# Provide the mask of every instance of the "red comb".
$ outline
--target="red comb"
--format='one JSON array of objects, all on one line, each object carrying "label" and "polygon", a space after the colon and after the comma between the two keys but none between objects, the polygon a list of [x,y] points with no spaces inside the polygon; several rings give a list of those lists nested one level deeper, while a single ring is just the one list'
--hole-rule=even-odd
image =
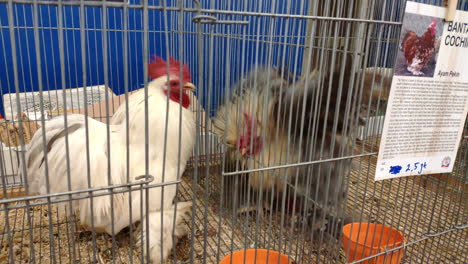
[{"label": "red comb", "polygon": [[252,129],[252,119],[249,114],[245,113],[243,113],[244,117],[244,121],[247,126],[248,131],[250,132]]},{"label": "red comb", "polygon": [[[154,54],[152,59],[148,65],[148,76],[152,79],[156,79],[163,76],[167,75],[167,66],[166,62],[161,58],[155,55]],[[175,75],[179,76],[180,74],[179,69],[180,71],[180,62],[169,56],[169,72],[171,75]],[[183,83],[190,82],[191,78],[189,70],[187,65],[183,65],[182,68]]]}]

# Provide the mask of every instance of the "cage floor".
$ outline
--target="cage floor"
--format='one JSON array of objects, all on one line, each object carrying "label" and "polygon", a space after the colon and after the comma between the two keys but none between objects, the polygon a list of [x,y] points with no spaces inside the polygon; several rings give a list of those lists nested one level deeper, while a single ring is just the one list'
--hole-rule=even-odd
[{"label": "cage floor", "polygon": [[[236,250],[247,248],[260,247],[274,249],[286,247],[286,252],[292,252],[303,258],[303,263],[311,263],[311,255],[320,255],[321,260],[326,260],[329,252],[325,251],[319,252],[311,243],[307,242],[308,238],[301,238],[301,241],[305,239],[307,243],[299,243],[297,236],[289,236],[291,227],[289,219],[284,220],[284,228],[278,228],[281,219],[281,214],[265,212],[262,208],[263,216],[269,217],[259,217],[255,214],[245,213],[235,213],[230,209],[223,207],[221,200],[226,198],[219,196],[219,190],[213,190],[213,188],[220,188],[218,180],[221,174],[220,166],[211,166],[209,174],[212,182],[217,183],[208,183],[206,177],[200,177],[195,194],[197,198],[197,204],[195,212],[195,228],[196,232],[201,232],[203,235],[201,240],[196,240],[194,245],[195,251],[200,253],[198,261],[201,261],[206,258],[207,263],[218,263],[225,256]],[[189,171],[184,179],[181,190],[181,197],[186,200],[193,195],[192,191],[194,179],[193,171]],[[199,176],[205,173],[205,168],[200,168]],[[280,242],[280,237],[284,238]],[[207,189],[203,186],[209,186]]]},{"label": "cage floor", "polygon": [[[352,171],[349,180],[349,194],[346,206],[357,216],[355,220],[365,219],[372,222],[385,224],[401,230],[408,242],[421,241],[407,246],[404,263],[467,263],[468,255],[468,232],[466,228],[434,236],[426,239],[425,232],[435,233],[442,232],[466,220],[467,212],[466,194],[462,188],[448,188],[448,184],[430,176],[409,177],[379,182],[373,182],[376,157],[367,157],[360,160],[361,168]],[[307,227],[296,224],[296,219],[292,216],[262,210],[262,214],[233,214],[230,210],[223,207],[218,185],[221,173],[219,163],[209,167],[209,172],[206,167],[199,168],[199,173],[195,174],[193,169],[188,169],[179,188],[179,200],[194,200],[195,207],[190,234],[179,242],[169,259],[169,263],[175,259],[177,263],[204,263],[216,263],[233,250],[251,247],[267,248],[277,250],[289,255],[298,263],[346,263],[345,253],[340,248],[340,243],[325,243],[319,248]],[[112,258],[117,263],[140,263],[141,249],[134,247],[128,227],[117,235],[114,240],[108,235],[82,231],[77,222],[72,219],[59,217],[56,207],[44,205],[29,208],[29,217],[25,208],[8,210],[8,217],[0,216],[0,263],[6,263],[10,253],[14,254],[15,263],[28,263],[30,257],[33,253],[37,263],[49,263],[52,255],[61,263],[71,263],[70,259],[74,254],[79,261],[73,263],[92,263],[95,255],[97,263],[112,263]],[[463,187],[467,179],[453,176],[456,183]],[[466,166],[462,163],[462,172],[453,175],[463,175]],[[12,239],[14,247],[10,249],[8,239]],[[324,242],[328,240],[325,236],[321,238]]]},{"label": "cage floor", "polygon": [[[448,188],[447,183],[439,181],[431,176],[416,176],[380,182],[373,182],[376,158],[372,157],[370,161],[363,162],[364,171],[370,171],[368,175],[361,175],[356,171],[352,171],[350,189],[348,201],[348,208],[360,208],[360,212],[371,222],[384,224],[398,229],[403,233],[408,242],[416,241],[425,238],[425,233],[440,233],[462,223],[466,223],[467,211],[466,194],[460,189],[456,190]],[[405,263],[466,263],[468,255],[468,247],[467,242],[468,230],[465,228],[436,236],[408,246]],[[460,178],[457,183],[461,186],[465,183]],[[423,179],[425,184],[420,184]]]},{"label": "cage floor", "polygon": [[[4,216],[0,217],[0,240],[1,244],[0,255],[0,263],[7,263],[12,253],[15,263],[29,263],[32,257],[36,263],[107,263],[114,257],[118,263],[131,263],[131,260],[137,260],[141,252],[139,248],[130,246],[133,241],[130,237],[128,229],[124,230],[115,237],[116,248],[112,253],[112,237],[106,234],[92,234],[92,232],[81,230],[78,222],[72,217],[65,217],[57,213],[57,205],[44,205],[29,207],[28,211],[25,207],[8,210],[8,218]],[[16,206],[21,204],[10,204],[10,206]],[[10,250],[10,241],[13,246]],[[75,255],[75,261],[71,261]],[[93,256],[93,249],[96,251]]]},{"label": "cage floor", "polygon": [[[448,231],[457,225],[466,224],[467,210],[467,197],[464,188],[467,184],[465,159],[460,161],[464,164],[457,164],[456,168],[449,181],[442,181],[435,177],[426,175],[410,177],[374,182],[376,157],[372,156],[354,160],[359,166],[351,172],[349,179],[349,193],[346,206],[355,217],[353,222],[361,222],[365,221],[388,225],[401,231],[408,242],[403,263],[467,263],[468,255],[468,228]],[[196,248],[202,247],[198,252],[206,252],[207,263],[217,263],[217,255],[225,256],[233,250],[254,247],[274,249],[289,255],[298,263],[346,263],[345,253],[338,242],[321,235],[322,247],[317,248],[317,241],[310,238],[311,231],[297,223],[295,217],[272,212],[265,212],[263,208],[260,217],[256,214],[233,214],[229,209],[225,209],[221,204],[217,182],[221,174],[219,166],[210,166],[208,174],[206,167],[200,168],[197,178],[197,202],[195,222],[197,232],[204,232],[206,236],[204,240],[196,241]],[[375,152],[377,144],[365,144],[365,152]],[[182,188],[183,197],[192,195],[190,185]],[[186,174],[185,182],[192,186],[193,170]],[[426,237],[426,233],[436,234],[432,237]],[[199,176],[208,175],[208,179]],[[206,228],[207,232],[202,231]]]}]

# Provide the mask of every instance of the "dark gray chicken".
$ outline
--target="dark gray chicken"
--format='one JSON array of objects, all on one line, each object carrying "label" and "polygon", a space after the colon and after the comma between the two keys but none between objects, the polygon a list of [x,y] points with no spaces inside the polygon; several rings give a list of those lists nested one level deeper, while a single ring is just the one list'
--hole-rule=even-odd
[{"label": "dark gray chicken", "polygon": [[[220,107],[213,121],[215,133],[231,147],[228,153],[227,171],[260,169],[278,166],[280,168],[251,172],[247,175],[242,175],[238,181],[244,181],[256,195],[247,195],[244,189],[240,196],[249,196],[247,203],[257,209],[257,204],[251,199],[255,196],[263,197],[262,202],[271,209],[281,210],[285,209],[289,212],[320,215],[314,222],[314,227],[323,228],[322,224],[331,218],[335,220],[344,218],[344,199],[347,193],[346,180],[351,168],[351,159],[347,159],[304,166],[280,166],[347,156],[352,154],[352,144],[358,119],[356,115],[357,96],[356,89],[350,89],[350,74],[344,74],[344,78],[340,86],[340,73],[324,74],[316,71],[312,74],[292,83],[285,71],[270,67],[261,67],[254,70],[236,86],[231,101]],[[247,206],[244,201],[241,206]],[[236,182],[235,187],[241,186]]]}]

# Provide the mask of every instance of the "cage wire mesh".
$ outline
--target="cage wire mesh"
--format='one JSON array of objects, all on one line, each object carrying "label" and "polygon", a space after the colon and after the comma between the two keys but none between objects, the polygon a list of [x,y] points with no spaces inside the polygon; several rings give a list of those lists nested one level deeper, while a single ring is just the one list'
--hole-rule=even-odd
[{"label": "cage wire mesh", "polygon": [[[408,177],[375,182],[374,175],[381,132],[406,1],[365,0],[221,1],[141,1],[135,0],[83,1],[0,0],[1,78],[0,85],[2,93],[1,153],[2,215],[0,219],[0,263],[137,263],[151,261],[158,263],[219,263],[221,259],[237,250],[252,248],[280,251],[296,263],[347,263],[346,252],[341,248],[342,226],[351,222],[367,222],[387,225],[401,231],[407,242],[373,255],[388,260],[404,255],[402,263],[467,263],[468,123],[465,128],[453,173]],[[183,82],[176,84],[175,98],[157,92],[149,65],[152,53],[169,61],[166,70],[175,71],[170,80],[185,77],[181,66],[169,59],[169,55],[187,65],[196,90],[182,95]],[[458,10],[468,10],[468,1],[458,1]],[[444,1],[419,1],[441,7]],[[173,101],[189,100],[188,108]],[[72,114],[86,114],[90,119],[78,118]],[[352,263],[367,263],[366,259]],[[112,175],[120,175],[120,182]]]}]

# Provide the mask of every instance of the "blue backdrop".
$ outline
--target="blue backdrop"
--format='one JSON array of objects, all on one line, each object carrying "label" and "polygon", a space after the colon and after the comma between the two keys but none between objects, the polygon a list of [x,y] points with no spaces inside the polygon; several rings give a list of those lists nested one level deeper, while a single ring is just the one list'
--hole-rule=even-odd
[{"label": "blue backdrop", "polygon": [[[149,10],[148,15],[148,29],[149,53],[166,57],[167,51],[176,58],[183,57],[189,64],[193,78],[197,85],[203,77],[200,100],[205,107],[209,104],[214,107],[222,96],[226,84],[234,82],[240,75],[241,71],[247,71],[253,64],[270,63],[277,64],[284,56],[290,69],[297,73],[301,72],[304,39],[307,21],[303,19],[276,18],[257,16],[244,16],[228,14],[215,16],[220,20],[249,20],[249,26],[233,25],[201,26],[204,33],[214,33],[202,37],[203,46],[196,45],[196,25],[190,20],[196,13],[186,12],[183,17],[182,26],[178,26],[178,17],[174,11],[167,11],[167,26],[164,22],[163,13],[159,10]],[[82,56],[86,57],[86,66],[87,86],[105,84],[104,63],[104,51],[107,50],[108,76],[108,85],[117,94],[121,94],[125,91],[124,80],[124,63],[128,66],[128,89],[133,90],[141,87],[143,82],[143,10],[128,8],[128,36],[127,46],[128,56],[124,58],[123,8],[107,8],[107,27],[103,30],[103,9],[99,7],[85,7],[85,53],[81,51],[80,22],[80,6],[63,6],[63,40],[65,88],[83,87],[83,67]],[[34,42],[33,6],[29,4],[14,4],[13,8],[16,49],[16,58],[18,70],[18,87],[21,92],[38,90],[38,66]],[[61,74],[57,17],[59,9],[54,5],[38,5],[39,35],[43,90],[55,90],[63,88]],[[299,0],[287,1],[277,1],[274,7],[271,1],[213,1],[203,0],[200,5],[204,8],[259,12],[271,12],[307,15],[308,6]],[[1,2],[0,7],[0,90],[2,94],[15,92],[10,26],[8,20],[7,3]],[[393,66],[393,59],[373,64]],[[149,5],[154,6],[163,4],[156,0],[149,0]],[[193,8],[193,1],[186,0],[185,8]],[[204,59],[204,69],[198,69],[199,59]],[[103,45],[103,31],[106,32],[107,46]],[[130,0],[130,4],[140,4],[139,0]],[[439,4],[443,1],[421,1]],[[3,104],[0,104],[0,113],[4,114]],[[468,10],[468,3],[459,8]],[[397,13],[403,1],[394,9]],[[393,51],[395,46],[389,46],[388,50]],[[231,68],[227,75],[227,65]],[[275,61],[267,60],[275,57]],[[388,12],[388,16],[395,15]],[[399,17],[392,18],[398,21]]]}]

